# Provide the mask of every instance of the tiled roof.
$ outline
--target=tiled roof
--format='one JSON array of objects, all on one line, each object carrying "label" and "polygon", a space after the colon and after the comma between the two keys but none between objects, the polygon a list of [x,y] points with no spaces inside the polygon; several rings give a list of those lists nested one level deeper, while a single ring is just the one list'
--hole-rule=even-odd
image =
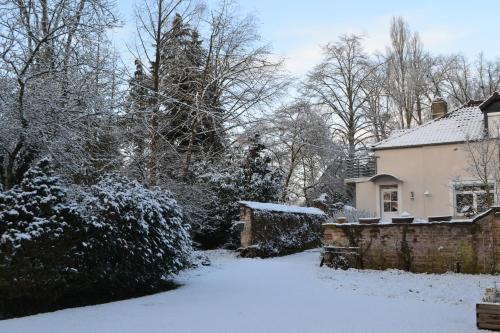
[{"label": "tiled roof", "polygon": [[433,120],[411,129],[392,131],[390,137],[374,145],[372,149],[387,149],[392,148],[442,144],[446,143],[463,142],[469,139],[477,139],[481,137],[484,128],[483,119],[484,121],[482,110],[477,106],[464,106],[439,118]]}]

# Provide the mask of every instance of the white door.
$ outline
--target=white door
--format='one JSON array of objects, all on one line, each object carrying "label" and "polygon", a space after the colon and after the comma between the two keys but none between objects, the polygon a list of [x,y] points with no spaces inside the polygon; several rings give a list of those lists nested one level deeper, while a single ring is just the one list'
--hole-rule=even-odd
[{"label": "white door", "polygon": [[381,191],[380,195],[381,203],[381,212],[382,218],[390,218],[399,216],[399,203],[398,190],[397,186],[391,186],[389,187],[382,187],[380,191]]}]

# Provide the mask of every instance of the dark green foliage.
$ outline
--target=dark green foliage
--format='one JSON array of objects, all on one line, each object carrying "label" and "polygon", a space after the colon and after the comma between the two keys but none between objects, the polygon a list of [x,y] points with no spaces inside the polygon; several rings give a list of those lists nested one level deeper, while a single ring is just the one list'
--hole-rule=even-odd
[{"label": "dark green foliage", "polygon": [[[191,249],[189,235],[183,223],[181,210],[170,194],[159,189],[146,189],[138,183],[123,177],[114,176],[105,178],[90,190],[91,196],[87,199],[86,206],[91,207],[87,212],[86,220],[90,221],[88,226],[90,254],[95,256],[95,260],[90,260],[91,266],[87,267],[86,271],[91,272],[88,278],[113,290],[127,290],[136,286],[148,285],[153,287],[166,277],[186,267]],[[101,253],[107,253],[104,258]]]},{"label": "dark green foliage", "polygon": [[207,173],[207,166],[200,167],[198,181],[205,183],[214,194],[206,203],[207,217],[202,220],[198,220],[193,226],[192,234],[195,241],[205,248],[209,248],[224,245],[234,248],[239,246],[239,238],[238,231],[233,229],[233,223],[239,220],[239,200],[266,202],[277,202],[281,199],[283,190],[282,179],[282,173],[270,165],[270,158],[264,154],[265,147],[260,144],[257,137],[253,140],[246,157],[237,159],[235,163],[221,166],[217,169],[212,167]]},{"label": "dark green foliage", "polygon": [[89,304],[139,295],[163,288],[167,277],[188,265],[191,248],[188,233],[182,222],[182,213],[171,195],[158,189],[149,190],[125,178],[107,177],[86,192],[73,186],[71,195],[57,177],[52,176],[49,160],[42,160],[27,172],[21,184],[8,191],[0,192],[0,318],[51,310],[64,307]]},{"label": "dark green foliage", "polygon": [[320,246],[322,237],[322,223],[326,222],[328,216],[317,214],[297,214],[259,210],[254,210],[252,227],[253,233],[253,245],[245,249],[241,252],[241,256],[246,257],[260,257],[264,258],[269,257],[286,255],[302,251],[308,249]]},{"label": "dark green foliage", "polygon": [[[220,100],[221,98],[220,79],[211,62],[213,60],[207,53],[196,29],[183,21],[182,16],[177,13],[162,37],[159,47],[158,63],[152,62],[149,70],[137,59],[135,63],[136,69],[134,78],[129,81],[130,90],[127,100],[126,114],[121,123],[129,134],[123,139],[130,143],[129,152],[133,157],[134,164],[128,165],[129,171],[136,177],[144,178],[144,173],[148,173],[142,160],[153,163],[147,156],[154,153],[154,163],[164,177],[187,180],[191,178],[190,170],[193,162],[216,156],[222,153],[225,148],[226,133],[223,129],[224,113]],[[151,134],[153,127],[155,134]]]},{"label": "dark green foliage", "polygon": [[20,185],[6,192],[0,192],[0,317],[24,312],[28,313],[39,307],[42,308],[54,302],[63,295],[69,294],[83,259],[81,240],[84,236],[84,224],[77,207],[68,203],[67,194],[58,178],[52,176],[48,160],[43,160],[26,173]]}]

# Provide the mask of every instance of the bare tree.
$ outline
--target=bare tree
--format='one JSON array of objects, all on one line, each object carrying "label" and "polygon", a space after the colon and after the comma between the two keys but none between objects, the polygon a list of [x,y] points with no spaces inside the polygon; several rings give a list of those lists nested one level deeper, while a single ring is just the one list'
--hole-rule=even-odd
[{"label": "bare tree", "polygon": [[[8,125],[0,128],[0,168],[1,180],[7,188],[13,186],[33,160],[42,155],[51,154],[71,174],[81,173],[85,161],[89,160],[91,151],[85,149],[86,145],[93,145],[89,129],[96,130],[103,122],[108,120],[116,98],[102,98],[104,80],[112,81],[116,71],[110,71],[110,64],[115,57],[106,38],[106,30],[116,25],[117,20],[113,13],[113,2],[106,0],[48,0],[31,1],[0,1],[0,79],[2,94],[0,101],[0,116]],[[100,166],[109,163],[101,160]]]},{"label": "bare tree", "polygon": [[396,110],[396,114],[399,120],[399,124],[401,128],[411,128],[413,121],[417,124],[422,124],[424,119],[423,108],[423,99],[428,89],[428,79],[430,76],[430,69],[432,65],[432,61],[429,56],[424,50],[418,34],[411,31],[407,23],[400,17],[393,17],[390,31],[391,41],[391,45],[387,50],[386,54],[387,74],[388,78],[387,83],[388,91]]},{"label": "bare tree", "polygon": [[494,92],[499,90],[500,86],[500,60],[498,58],[494,61],[487,60],[482,52],[478,56],[476,62],[476,70],[478,74],[477,81],[480,97],[481,98],[485,99],[493,94]]},{"label": "bare tree", "polygon": [[284,174],[284,187],[283,200],[296,200],[300,198],[306,198],[310,190],[316,186],[321,175],[328,166],[334,153],[338,152],[332,140],[330,130],[319,111],[313,108],[309,102],[304,100],[298,100],[280,108],[270,117],[263,120],[257,130],[261,134],[267,148],[272,152],[274,159]]},{"label": "bare tree", "polygon": [[166,83],[163,76],[168,74],[162,73],[162,66],[165,61],[164,47],[170,35],[177,29],[183,29],[183,20],[188,22],[198,16],[202,8],[200,4],[185,0],[146,0],[139,4],[136,10],[137,44],[132,52],[136,58],[136,70],[131,84],[134,100],[127,111],[129,133],[135,135],[130,138],[133,143],[133,149],[130,145],[125,148],[129,165],[133,165],[135,170],[142,175],[144,181],[151,185],[155,185],[159,182],[161,161],[167,157],[165,155],[178,154],[166,138],[164,129],[165,125],[162,121],[162,113],[168,111],[163,109],[168,100],[173,97],[165,95],[165,89],[162,85]]},{"label": "bare tree", "polygon": [[255,17],[250,15],[240,16],[235,2],[230,0],[224,0],[215,9],[210,11],[203,21],[206,27],[200,29],[208,31],[204,45],[205,53],[200,84],[201,92],[194,105],[196,117],[191,120],[189,143],[186,154],[183,172],[184,177],[189,173],[192,151],[196,137],[206,135],[208,139],[219,143],[211,148],[210,154],[220,154],[224,148],[223,141],[234,129],[243,127],[247,121],[251,121],[252,114],[264,108],[269,108],[285,90],[288,85],[282,66],[282,60],[275,60],[269,45],[260,43],[261,38],[257,31]]},{"label": "bare tree", "polygon": [[470,61],[462,55],[454,55],[446,57],[447,70],[443,71],[444,75],[444,79],[442,83],[442,89],[448,97],[450,102],[458,106],[466,103],[471,100],[483,100],[490,96],[495,91],[500,90],[500,60],[491,61],[486,59],[481,52],[474,62]]},{"label": "bare tree", "polygon": [[471,65],[465,57],[461,55],[455,55],[449,57],[450,66],[449,70],[445,72],[444,88],[451,102],[458,105],[461,105],[475,98],[474,77]]},{"label": "bare tree", "polygon": [[367,124],[372,138],[376,142],[386,139],[393,128],[396,127],[391,116],[389,104],[390,104],[390,97],[387,90],[388,80],[383,62],[378,61],[373,63],[374,68],[371,72],[371,76],[363,86],[363,90],[367,97],[367,102],[363,107]]},{"label": "bare tree", "polygon": [[[201,10],[200,6],[187,1],[169,2],[156,0],[155,7],[147,6],[140,23],[139,45],[143,47],[142,53],[149,56],[143,56],[135,75],[142,80],[134,79],[134,85],[145,89],[144,95],[150,106],[137,109],[128,114],[143,114],[135,121],[146,124],[150,137],[138,141],[147,142],[141,154],[131,149],[128,160],[146,168],[143,172],[151,184],[156,183],[164,176],[188,179],[193,161],[214,159],[226,150],[231,132],[248,122],[252,114],[264,107],[269,106],[284,89],[287,83],[283,78],[280,61],[275,61],[268,45],[261,45],[253,16],[239,17],[234,2],[224,1],[214,10]],[[152,64],[149,72],[142,64],[147,62]],[[138,162],[145,157],[149,159],[148,163]],[[142,131],[135,131],[140,137]],[[151,51],[147,46],[153,44]]]},{"label": "bare tree", "polygon": [[361,43],[362,37],[353,35],[351,36],[342,36],[337,43],[327,45],[324,49],[324,60],[309,73],[306,83],[307,94],[312,97],[315,102],[328,110],[333,131],[344,143],[347,148],[349,157],[353,158],[357,149],[363,145],[369,135],[368,125],[365,116],[364,108],[368,102],[371,91],[366,85],[374,69],[370,64],[367,54],[363,50]]},{"label": "bare tree", "polygon": [[[467,171],[469,175],[478,181],[481,187],[485,192],[485,196],[483,204],[487,207],[491,207],[495,204],[494,197],[498,197],[498,188],[500,184],[500,140],[498,134],[499,133],[498,129],[490,129],[490,133],[495,133],[495,135],[489,135],[489,133],[485,133],[485,135],[482,139],[476,140],[468,140],[464,148],[467,155]],[[494,191],[492,191],[492,186],[493,185]]]}]

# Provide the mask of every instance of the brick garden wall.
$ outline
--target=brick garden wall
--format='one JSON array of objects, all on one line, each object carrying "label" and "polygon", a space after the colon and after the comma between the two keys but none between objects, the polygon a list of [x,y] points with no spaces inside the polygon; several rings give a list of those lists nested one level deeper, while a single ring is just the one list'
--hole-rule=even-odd
[{"label": "brick garden wall", "polygon": [[240,235],[241,246],[244,248],[252,245],[252,222],[253,218],[251,209],[243,206],[244,207],[240,207],[240,220],[244,223],[243,228]]},{"label": "brick garden wall", "polygon": [[439,273],[458,270],[464,273],[500,273],[500,250],[498,242],[500,235],[500,208],[496,207],[476,218],[471,222],[446,222],[403,224],[376,224],[372,225],[356,224],[324,224],[324,242],[331,245],[360,247],[360,257],[359,264],[360,268],[377,269],[395,268],[417,272],[432,272]]},{"label": "brick garden wall", "polygon": [[240,209],[240,219],[244,224],[240,236],[241,244],[240,255],[246,257],[267,257],[291,254],[312,248],[320,247],[322,238],[322,224],[328,220],[328,216],[324,214],[319,215],[315,214],[306,214],[257,210],[242,205]]}]

